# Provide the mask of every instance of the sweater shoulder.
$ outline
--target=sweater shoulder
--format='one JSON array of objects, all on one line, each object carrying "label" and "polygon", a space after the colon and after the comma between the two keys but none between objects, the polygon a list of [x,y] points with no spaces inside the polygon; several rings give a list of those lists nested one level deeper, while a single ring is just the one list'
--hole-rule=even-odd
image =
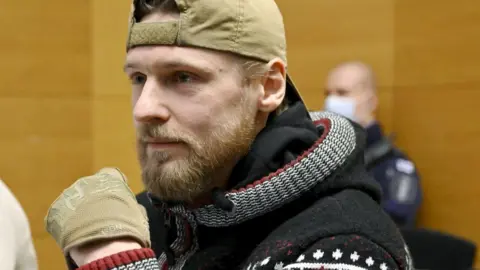
[{"label": "sweater shoulder", "polygon": [[391,270],[414,270],[408,252],[404,253],[405,258],[404,263],[398,261],[386,250],[381,246],[371,240],[359,235],[351,234],[349,235],[340,235],[323,238],[304,248],[299,248],[292,245],[274,256],[266,256],[256,262],[246,265],[246,269],[272,269],[276,270],[285,269],[290,269],[294,270],[299,269],[306,269],[353,270],[364,270],[368,269]]}]

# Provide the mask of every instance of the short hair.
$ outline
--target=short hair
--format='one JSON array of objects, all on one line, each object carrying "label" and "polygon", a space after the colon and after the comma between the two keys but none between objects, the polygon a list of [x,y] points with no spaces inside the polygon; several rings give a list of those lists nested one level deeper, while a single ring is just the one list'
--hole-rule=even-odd
[{"label": "short hair", "polygon": [[142,20],[146,16],[156,11],[160,11],[164,13],[171,14],[179,13],[179,10],[175,0],[134,0],[134,12],[133,16],[137,22]]}]

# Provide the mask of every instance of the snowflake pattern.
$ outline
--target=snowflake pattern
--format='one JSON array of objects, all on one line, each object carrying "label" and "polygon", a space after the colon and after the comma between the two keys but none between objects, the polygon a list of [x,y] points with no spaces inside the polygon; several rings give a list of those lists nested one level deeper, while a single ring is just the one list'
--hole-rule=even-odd
[{"label": "snowflake pattern", "polygon": [[276,263],[274,267],[274,270],[282,270],[284,266],[285,265],[281,262],[277,263]]},{"label": "snowflake pattern", "polygon": [[[321,262],[324,257],[325,251],[321,250],[322,249],[317,249],[312,255],[312,256],[316,261],[320,261]],[[332,257],[335,261],[339,261],[343,256],[344,252],[340,249],[336,248],[332,253]],[[356,263],[360,260],[361,256],[359,255],[357,251],[353,251],[348,258],[349,258],[351,262]],[[364,260],[363,263],[364,267],[366,264],[369,268],[375,265],[375,260],[370,256]],[[387,265],[387,264],[383,262],[383,263],[376,264],[379,265],[379,270],[390,270]],[[305,261],[306,256],[303,254],[297,258],[296,262],[299,263]]]},{"label": "snowflake pattern", "polygon": [[[335,263],[345,265],[352,263],[359,267],[375,267],[377,264],[376,268],[371,269],[384,270],[391,270],[385,262],[376,262],[372,256],[364,257],[361,261],[362,256],[356,251],[348,251],[344,249],[337,248],[334,250],[330,251],[332,260],[325,256],[326,250],[318,249],[310,255],[306,254],[302,254],[296,259],[295,265],[301,269],[306,266],[299,266],[302,265],[309,265],[315,263],[324,265],[329,264]],[[291,264],[285,265],[282,263],[276,263],[274,270],[289,269],[298,269]],[[314,260],[315,261],[309,261],[307,256],[311,256]],[[309,269],[308,267],[302,269]]]},{"label": "snowflake pattern", "polygon": [[355,261],[359,260],[360,257],[356,251],[350,255],[350,259],[354,262],[357,262]]},{"label": "snowflake pattern", "polygon": [[337,249],[332,253],[332,257],[336,260],[338,260],[342,257],[343,253],[338,249]]},{"label": "snowflake pattern", "polygon": [[324,253],[322,250],[318,249],[313,255],[313,257],[317,260],[318,260],[323,257]]},{"label": "snowflake pattern", "polygon": [[247,268],[247,270],[263,269],[270,263],[274,263],[273,270],[296,269],[301,269],[305,270],[310,269],[318,269],[310,267],[326,267],[324,266],[335,267],[330,269],[338,269],[334,268],[341,265],[345,266],[358,267],[353,269],[366,269],[365,266],[369,269],[386,270],[391,270],[385,262],[377,262],[370,256],[361,260],[360,254],[356,251],[354,251],[337,248],[335,250],[329,251],[332,257],[325,256],[325,250],[319,249],[312,253],[299,255],[295,262],[286,265],[282,262],[278,262],[272,261],[271,257],[268,257],[254,264],[250,264]]}]

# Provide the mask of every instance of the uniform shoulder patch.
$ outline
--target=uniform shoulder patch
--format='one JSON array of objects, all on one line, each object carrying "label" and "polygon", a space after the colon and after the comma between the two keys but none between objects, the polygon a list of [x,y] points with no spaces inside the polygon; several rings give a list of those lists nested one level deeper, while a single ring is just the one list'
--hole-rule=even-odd
[{"label": "uniform shoulder patch", "polygon": [[405,159],[398,159],[395,164],[395,167],[397,171],[407,174],[411,174],[415,171],[415,167],[413,163],[413,162],[410,161]]}]

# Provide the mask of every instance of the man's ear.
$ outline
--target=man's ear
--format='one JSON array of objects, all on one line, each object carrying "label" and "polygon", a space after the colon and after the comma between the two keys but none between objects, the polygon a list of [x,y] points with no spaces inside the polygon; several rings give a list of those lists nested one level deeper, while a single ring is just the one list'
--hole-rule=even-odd
[{"label": "man's ear", "polygon": [[284,62],[280,58],[275,58],[267,64],[267,71],[261,81],[263,90],[259,98],[258,103],[258,109],[263,112],[269,113],[275,111],[279,107],[283,100],[285,96],[286,84],[286,67]]},{"label": "man's ear", "polygon": [[372,96],[370,98],[369,104],[370,108],[369,108],[372,113],[376,111],[378,106],[378,98],[376,94],[372,94]]}]

